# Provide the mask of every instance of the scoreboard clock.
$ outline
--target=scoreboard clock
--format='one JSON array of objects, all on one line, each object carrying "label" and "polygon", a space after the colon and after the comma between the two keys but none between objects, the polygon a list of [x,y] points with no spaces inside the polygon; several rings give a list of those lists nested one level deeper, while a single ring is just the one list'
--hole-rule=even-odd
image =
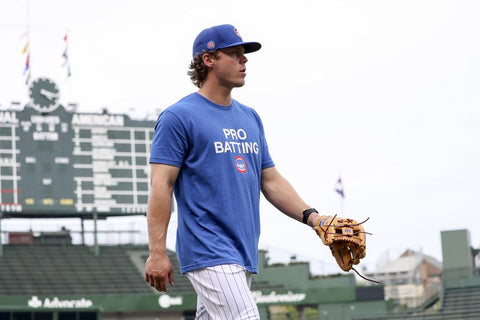
[{"label": "scoreboard clock", "polygon": [[47,78],[38,78],[31,83],[29,90],[30,106],[41,113],[49,113],[53,111],[58,107],[59,103],[59,90],[56,84],[51,80]]}]

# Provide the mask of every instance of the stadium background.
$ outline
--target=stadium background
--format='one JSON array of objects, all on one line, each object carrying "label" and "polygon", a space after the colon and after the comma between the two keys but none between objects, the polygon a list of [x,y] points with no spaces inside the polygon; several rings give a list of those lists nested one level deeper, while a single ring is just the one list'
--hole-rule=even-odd
[{"label": "stadium background", "polygon": [[[32,81],[30,88],[32,103],[0,111],[0,179],[1,193],[0,210],[1,220],[13,218],[74,218],[80,220],[81,230],[74,232],[65,228],[52,232],[31,232],[27,230],[2,230],[0,257],[0,320],[192,319],[195,306],[195,295],[188,281],[178,273],[178,263],[173,252],[169,251],[176,270],[176,284],[165,294],[157,293],[143,281],[143,267],[148,251],[145,243],[123,243],[115,246],[99,242],[98,221],[115,216],[145,215],[149,172],[147,162],[153,122],[146,120],[133,120],[125,114],[112,114],[105,110],[100,113],[78,114],[74,108],[51,102],[44,90],[56,93],[51,80]],[[414,278],[402,278],[400,274],[373,273],[368,276],[381,278],[383,285],[372,285],[347,274],[316,275],[311,273],[309,263],[292,259],[288,264],[271,264],[267,251],[260,251],[260,271],[252,286],[263,319],[477,319],[480,315],[480,283],[477,265],[478,250],[471,247],[469,230],[450,230],[441,233],[443,260],[441,274],[423,271],[423,264],[410,266]],[[423,286],[433,279],[441,281],[439,287],[412,308],[399,300],[386,298],[386,290],[408,281]],[[109,232],[124,239],[135,234],[135,230],[113,230]],[[36,93],[39,97],[36,103],[43,104],[43,109],[33,105]]]}]

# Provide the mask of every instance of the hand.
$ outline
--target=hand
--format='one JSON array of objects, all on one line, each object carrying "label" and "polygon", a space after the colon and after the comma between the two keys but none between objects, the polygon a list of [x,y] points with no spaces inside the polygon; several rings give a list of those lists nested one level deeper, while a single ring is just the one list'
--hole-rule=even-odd
[{"label": "hand", "polygon": [[314,228],[318,226],[319,222],[324,216],[321,216],[317,213],[312,213],[308,218],[307,223],[310,227]]},{"label": "hand", "polygon": [[170,285],[173,285],[173,267],[169,258],[166,253],[159,255],[150,255],[147,260],[145,266],[145,281],[149,283],[153,287],[159,291],[167,292],[167,280]]}]

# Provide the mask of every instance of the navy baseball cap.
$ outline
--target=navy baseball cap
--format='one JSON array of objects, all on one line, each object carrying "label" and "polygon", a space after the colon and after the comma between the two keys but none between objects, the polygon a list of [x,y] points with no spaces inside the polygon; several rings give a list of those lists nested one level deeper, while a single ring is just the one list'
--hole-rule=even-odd
[{"label": "navy baseball cap", "polygon": [[244,42],[236,28],[234,26],[227,24],[215,26],[202,30],[196,38],[193,45],[193,58],[198,53],[200,53],[242,45],[247,53],[258,51],[261,47],[261,44],[257,42]]}]

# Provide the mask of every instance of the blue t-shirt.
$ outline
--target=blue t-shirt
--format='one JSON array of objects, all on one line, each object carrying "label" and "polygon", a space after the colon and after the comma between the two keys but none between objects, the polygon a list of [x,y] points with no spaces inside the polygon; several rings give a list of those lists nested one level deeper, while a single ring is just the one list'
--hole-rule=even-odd
[{"label": "blue t-shirt", "polygon": [[260,232],[259,210],[261,175],[263,169],[274,166],[268,148],[261,119],[254,110],[234,100],[230,106],[219,106],[196,92],[187,96],[161,113],[155,128],[151,151],[150,163],[161,163],[179,167],[180,171],[174,187],[178,210],[178,223],[176,247],[182,273],[210,266],[232,263],[242,265],[251,273],[258,273],[258,243]]}]

